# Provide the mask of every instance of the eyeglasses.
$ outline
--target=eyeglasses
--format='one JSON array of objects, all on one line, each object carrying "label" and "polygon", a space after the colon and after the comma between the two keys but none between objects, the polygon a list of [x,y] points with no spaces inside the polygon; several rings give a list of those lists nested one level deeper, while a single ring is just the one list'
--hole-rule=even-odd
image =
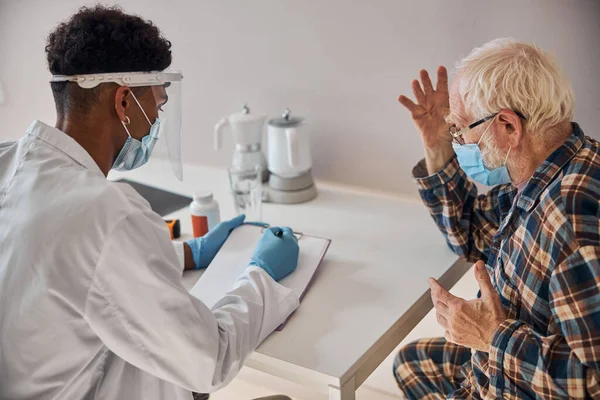
[{"label": "eyeglasses", "polygon": [[[464,145],[465,143],[464,137],[463,137],[465,133],[471,130],[489,120],[495,117],[499,113],[494,113],[490,115],[477,121],[462,129],[458,129],[455,124],[449,127],[449,132],[452,137],[454,142],[460,145]],[[517,111],[514,111],[516,115],[525,120],[527,119],[523,114]]]}]

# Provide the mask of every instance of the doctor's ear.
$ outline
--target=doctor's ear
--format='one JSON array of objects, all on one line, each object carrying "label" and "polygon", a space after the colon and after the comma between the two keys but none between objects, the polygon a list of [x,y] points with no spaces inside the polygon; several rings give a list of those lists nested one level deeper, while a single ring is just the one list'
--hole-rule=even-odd
[{"label": "doctor's ear", "polygon": [[124,86],[120,86],[115,93],[115,109],[120,120],[123,121],[126,119],[126,112],[130,105],[130,96],[131,92],[130,88]]}]

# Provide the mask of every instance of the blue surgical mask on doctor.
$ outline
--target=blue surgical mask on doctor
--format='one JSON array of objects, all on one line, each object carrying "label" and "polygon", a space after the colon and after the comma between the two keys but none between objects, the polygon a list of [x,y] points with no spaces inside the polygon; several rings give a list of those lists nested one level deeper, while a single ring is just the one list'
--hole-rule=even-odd
[{"label": "blue surgical mask on doctor", "polygon": [[143,137],[141,141],[132,137],[127,127],[131,122],[128,116],[126,122],[122,121],[121,122],[128,136],[125,142],[113,164],[112,169],[119,171],[129,171],[143,166],[149,159],[155,144],[159,137],[160,119],[157,117],[154,123],[151,123],[146,113],[137,99],[134,94],[130,92],[133,98],[145,117],[150,126],[148,134]]},{"label": "blue surgical mask on doctor", "polygon": [[495,118],[485,130],[477,143],[460,145],[456,143],[451,144],[457,156],[460,167],[469,177],[475,181],[488,186],[494,186],[502,184],[510,183],[511,181],[506,165],[511,148],[510,147],[502,166],[492,169],[487,168],[483,160],[482,154],[479,145],[487,132],[493,123]]}]

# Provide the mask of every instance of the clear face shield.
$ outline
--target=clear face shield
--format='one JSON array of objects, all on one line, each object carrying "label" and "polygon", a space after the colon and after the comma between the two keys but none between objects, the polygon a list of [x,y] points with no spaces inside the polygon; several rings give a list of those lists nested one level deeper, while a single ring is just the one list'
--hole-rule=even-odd
[{"label": "clear face shield", "polygon": [[[179,180],[183,180],[182,151],[182,72],[165,71],[163,72],[140,72],[93,74],[66,76],[52,76],[51,82],[75,82],[82,88],[91,89],[103,83],[115,83],[122,86],[135,87],[151,87],[158,110],[158,117],[160,121],[160,125],[157,136],[160,141],[164,141],[173,173]],[[151,125],[156,121],[150,121]]]}]

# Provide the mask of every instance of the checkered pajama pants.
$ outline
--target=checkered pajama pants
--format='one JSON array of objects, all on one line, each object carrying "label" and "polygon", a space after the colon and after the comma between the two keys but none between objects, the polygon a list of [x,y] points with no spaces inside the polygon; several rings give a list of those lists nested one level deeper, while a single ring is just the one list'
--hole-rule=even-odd
[{"label": "checkered pajama pants", "polygon": [[394,374],[400,388],[408,400],[427,400],[453,398],[464,398],[459,395],[461,384],[466,378],[466,368],[470,369],[471,361],[471,352],[468,348],[448,342],[443,338],[428,338],[413,342],[402,348],[394,361]]}]

